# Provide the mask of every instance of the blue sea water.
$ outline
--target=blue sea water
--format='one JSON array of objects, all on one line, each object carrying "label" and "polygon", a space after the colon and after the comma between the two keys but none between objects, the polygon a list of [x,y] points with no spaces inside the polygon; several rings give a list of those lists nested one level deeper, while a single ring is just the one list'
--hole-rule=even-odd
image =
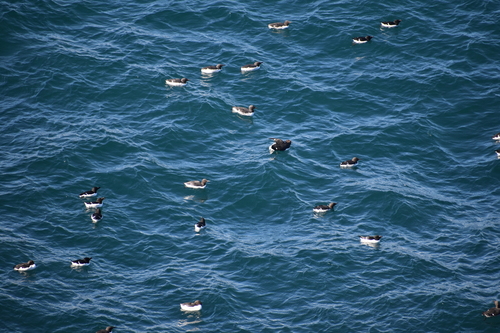
[{"label": "blue sea water", "polygon": [[[500,131],[500,39],[500,4],[496,1],[430,2],[388,0],[384,4],[367,1],[134,1],[0,1],[0,71],[1,113],[0,162],[1,235],[0,260],[0,332],[93,332],[112,325],[119,332],[499,332],[500,320],[480,316],[500,298],[499,213],[500,162],[494,152],[500,145],[490,138]],[[104,197],[103,220],[94,225],[78,194],[100,185],[99,196]],[[293,140],[288,151],[269,154],[270,137]],[[179,303],[202,300],[203,310],[191,313],[180,311]],[[231,113],[231,106],[257,106],[253,118]],[[21,274],[11,269],[13,265],[33,259],[38,268]],[[383,235],[378,246],[361,245],[357,235]],[[201,67],[220,63],[226,65],[220,74],[201,75]],[[317,216],[312,207],[337,201],[335,211]],[[184,181],[210,179],[204,190],[184,188]],[[78,269],[70,268],[71,260],[92,256],[91,265]],[[268,30],[267,23],[292,20],[288,30]],[[241,74],[240,66],[262,60],[261,70]],[[189,78],[186,87],[167,87],[166,78]],[[339,162],[359,156],[359,167],[341,170]],[[351,37],[374,35],[371,42],[353,46]],[[398,28],[380,28],[380,21],[403,19]],[[196,234],[193,226],[203,215],[208,227]]]}]

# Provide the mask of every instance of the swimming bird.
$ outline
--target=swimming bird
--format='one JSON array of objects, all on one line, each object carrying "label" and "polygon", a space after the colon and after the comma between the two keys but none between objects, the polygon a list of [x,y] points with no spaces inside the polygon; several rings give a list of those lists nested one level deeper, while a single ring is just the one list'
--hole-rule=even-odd
[{"label": "swimming bird", "polygon": [[374,37],[372,36],[367,36],[365,37],[359,37],[353,38],[353,42],[357,44],[365,43],[369,41]]},{"label": "swimming bird", "polygon": [[72,266],[86,266],[90,264],[90,259],[91,261],[92,257],[86,257],[83,259],[79,259],[72,261],[71,267]]},{"label": "swimming bird", "polygon": [[214,73],[219,72],[221,71],[223,66],[226,66],[222,64],[218,64],[215,66],[211,66],[203,67],[201,70],[202,73],[206,74],[210,74]]},{"label": "swimming bird", "polygon": [[389,21],[381,22],[381,26],[384,27],[390,28],[397,27],[402,20],[398,19],[397,20],[391,21]]},{"label": "swimming bird", "polygon": [[357,236],[359,237],[361,242],[366,243],[379,243],[382,237],[383,236],[376,235],[374,236]]},{"label": "swimming bird", "polygon": [[198,311],[202,309],[202,302],[198,300],[197,300],[193,302],[181,303],[180,305],[181,309],[185,311]]},{"label": "swimming bird", "polygon": [[500,310],[499,303],[496,299],[494,302],[495,306],[482,313],[485,317],[494,317],[500,315]]},{"label": "swimming bird", "polygon": [[94,223],[100,221],[102,218],[101,209],[99,208],[97,208],[95,212],[91,215],[91,218]]},{"label": "swimming bird", "polygon": [[264,62],[255,62],[252,64],[248,64],[241,67],[241,71],[246,72],[250,71],[254,71],[260,69],[260,65]]},{"label": "swimming bird", "polygon": [[82,193],[78,196],[81,198],[91,197],[96,195],[99,188],[101,187],[94,187],[90,190]]},{"label": "swimming bird", "polygon": [[282,29],[286,29],[288,28],[290,23],[292,23],[293,22],[287,20],[284,22],[280,22],[272,23],[268,24],[268,28],[271,29],[276,29],[280,30]]},{"label": "swimming bird", "polygon": [[354,157],[350,160],[347,160],[340,163],[340,167],[351,167],[356,166],[358,162],[360,159],[356,157]]},{"label": "swimming bird", "polygon": [[248,116],[253,116],[254,114],[254,110],[257,108],[253,105],[250,105],[248,108],[239,106],[234,106],[232,107],[232,111],[233,113],[237,113],[241,115]]},{"label": "swimming bird", "polygon": [[110,326],[109,326],[104,329],[99,330],[95,333],[108,333],[112,332],[112,330],[116,327]]},{"label": "swimming bird", "polygon": [[498,133],[493,136],[492,137],[493,140],[500,140],[500,133]]},{"label": "swimming bird", "polygon": [[196,232],[200,232],[200,230],[205,228],[206,227],[206,223],[204,218],[202,217],[201,217],[199,222],[198,223],[194,225],[195,231]]},{"label": "swimming bird", "polygon": [[25,263],[21,263],[14,266],[13,269],[19,271],[26,271],[31,270],[37,267],[34,261],[33,260],[29,260],[29,261]]},{"label": "swimming bird", "polygon": [[174,79],[168,79],[166,80],[166,84],[172,86],[185,86],[189,80],[190,79],[185,78],[179,79],[180,78],[176,78]]},{"label": "swimming bird", "polygon": [[269,148],[269,150],[271,154],[276,151],[284,151],[289,148],[292,142],[293,141],[289,140],[284,141],[280,139],[274,138],[270,138],[270,139],[275,141],[275,143],[270,145]]},{"label": "swimming bird", "polygon": [[499,149],[495,150],[495,151],[497,155],[497,157],[499,157],[500,159],[500,149]]},{"label": "swimming bird", "polygon": [[103,203],[101,202],[106,198],[102,197],[100,198],[99,198],[94,202],[86,202],[84,203],[87,209],[88,208],[95,208],[102,207]]},{"label": "swimming bird", "polygon": [[185,182],[184,185],[189,188],[202,189],[206,187],[206,183],[210,181],[206,179],[202,179],[201,181],[197,181],[197,180]]},{"label": "swimming bird", "polygon": [[328,205],[319,205],[313,208],[313,211],[317,213],[321,213],[326,212],[333,209],[336,204],[336,203],[333,202]]}]

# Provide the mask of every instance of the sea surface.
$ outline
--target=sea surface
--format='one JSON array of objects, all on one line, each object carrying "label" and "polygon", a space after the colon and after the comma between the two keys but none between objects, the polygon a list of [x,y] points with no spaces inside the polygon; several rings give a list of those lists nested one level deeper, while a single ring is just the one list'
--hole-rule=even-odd
[{"label": "sea surface", "polygon": [[[229,1],[122,1],[0,1],[0,290],[0,332],[90,332],[116,325],[114,332],[500,332],[500,319],[481,316],[500,296],[500,162],[494,151],[500,147],[491,137],[500,131],[500,1],[438,1],[391,0],[383,1]],[[102,221],[94,224],[79,194],[97,185],[104,200]],[[293,141],[288,151],[269,154],[270,137]],[[182,312],[178,304],[199,299],[204,303],[201,312]],[[232,106],[257,106],[253,118],[231,113]],[[38,268],[22,273],[12,270],[13,265],[33,259]],[[370,246],[359,242],[358,235],[383,235],[380,244]],[[320,215],[312,212],[313,206],[337,202],[335,210]],[[205,189],[186,189],[184,181],[210,179]],[[241,73],[240,66],[257,61],[264,62],[257,72]],[[202,66],[225,64],[221,73],[201,75]],[[291,20],[289,30],[268,30],[268,23]],[[70,268],[71,260],[92,256],[89,267]],[[165,85],[166,78],[189,78],[184,88]],[[338,164],[355,156],[361,159],[357,167],[343,170]],[[380,21],[403,20],[397,28],[381,28]],[[373,35],[371,42],[353,45],[352,37]],[[202,216],[208,226],[197,234],[193,228]]]}]

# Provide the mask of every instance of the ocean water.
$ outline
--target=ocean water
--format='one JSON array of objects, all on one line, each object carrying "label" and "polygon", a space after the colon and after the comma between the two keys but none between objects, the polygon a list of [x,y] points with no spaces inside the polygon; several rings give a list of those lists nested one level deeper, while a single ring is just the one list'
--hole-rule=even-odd
[{"label": "ocean water", "polygon": [[[211,1],[28,1],[1,1],[0,68],[0,146],[0,237],[0,332],[93,332],[111,325],[117,332],[499,332],[500,320],[480,316],[500,298],[499,213],[500,162],[494,151],[500,147],[491,137],[500,131],[499,1],[384,1]],[[100,186],[104,220],[93,224],[78,193]],[[293,140],[288,151],[269,154],[270,137]],[[179,303],[202,300],[203,310],[190,313],[180,311]],[[253,118],[231,113],[231,106],[257,106]],[[11,266],[31,259],[37,263],[37,269],[19,274]],[[359,242],[358,235],[383,235],[380,244],[371,247]],[[335,211],[317,216],[312,207],[337,201]],[[220,63],[226,65],[220,73],[202,76],[199,68]],[[204,190],[184,188],[183,181],[210,179]],[[94,258],[88,267],[71,269],[70,261],[87,256]],[[261,70],[243,74],[239,66],[262,60]],[[341,170],[339,163],[356,156],[361,159],[357,168]],[[268,30],[267,23],[292,20],[288,30]],[[186,87],[167,87],[166,78],[189,78]],[[380,21],[403,19],[396,29],[380,28]],[[371,42],[353,46],[351,37],[374,35]],[[203,216],[208,227],[196,234],[193,226]]]}]

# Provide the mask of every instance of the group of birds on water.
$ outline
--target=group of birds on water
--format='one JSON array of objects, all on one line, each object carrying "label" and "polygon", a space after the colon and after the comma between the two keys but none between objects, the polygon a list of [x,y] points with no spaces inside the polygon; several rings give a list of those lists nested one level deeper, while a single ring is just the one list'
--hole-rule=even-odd
[{"label": "group of birds on water", "polygon": [[[85,208],[96,208],[95,212],[91,216],[92,221],[95,223],[102,219],[101,207],[103,206],[104,197],[99,197],[96,201],[88,202],[84,202]],[[183,303],[180,304],[181,310],[188,311],[200,311],[203,303],[197,299],[196,301]],[[37,267],[33,260],[29,260],[28,262],[18,264],[13,267],[13,269],[20,272],[24,272],[32,270]],[[71,261],[71,267],[77,267],[88,266],[92,257],[87,257]],[[79,194],[79,198],[90,198],[96,196],[100,187],[93,187],[92,189]],[[202,217],[199,222],[195,226],[195,231],[198,232],[205,227],[205,219]],[[109,326],[104,329],[99,330],[95,333],[111,333],[115,326]],[[201,182],[196,181],[192,182],[186,182],[194,186],[204,184],[209,181],[205,179]]]},{"label": "group of birds on water", "polygon": [[[83,203],[87,209],[96,208],[95,212],[91,216],[91,220],[95,223],[103,219],[101,208],[103,204],[104,197],[99,197],[96,201]],[[291,140],[283,140],[276,138],[269,138],[275,142],[268,147],[271,154],[277,151],[284,151],[290,147],[292,142]],[[232,106],[232,112],[245,116],[253,116],[256,107],[253,104],[248,107],[236,106]],[[200,311],[202,308],[202,302],[198,300],[192,302],[180,303],[180,309],[186,311]],[[204,189],[209,181],[205,178],[200,181],[196,180],[190,181],[184,183],[185,187],[196,189]],[[15,265],[14,270],[22,272],[31,270],[36,268],[36,264],[32,259],[27,262]],[[326,205],[318,205],[313,208],[313,212],[319,214],[323,214],[334,209],[337,203],[333,202]],[[499,303],[496,299],[494,302],[495,306],[481,313],[486,317],[494,317],[500,315],[500,308]],[[165,84],[172,86],[185,86],[190,79],[184,78],[175,78],[173,79],[166,79]],[[223,64],[203,67],[200,71],[204,74],[212,74],[222,71]],[[268,24],[269,29],[279,30],[288,29],[291,22],[287,20],[283,22],[277,22]],[[263,62],[254,62],[254,63],[241,66],[241,72],[247,72],[254,71],[260,69]],[[71,261],[71,267],[79,267],[90,265],[91,256]],[[379,243],[382,237],[378,234],[373,236],[358,236],[361,242],[368,243]],[[340,163],[340,168],[347,168],[357,166],[359,158],[354,156],[351,160],[347,160]],[[95,196],[100,187],[94,187],[90,190],[79,194],[79,198],[89,198]],[[398,26],[403,21],[399,19],[392,21],[387,21],[381,22],[381,26],[387,28],[393,28]],[[362,44],[370,41],[375,37],[369,36],[356,37],[352,39],[354,44]],[[199,222],[194,225],[195,232],[199,232],[206,227],[206,221],[202,216]],[[111,333],[115,326],[109,326],[104,329],[99,330],[95,333]],[[491,138],[500,142],[500,133],[498,133]],[[496,149],[496,154],[500,159],[500,149]]]}]

